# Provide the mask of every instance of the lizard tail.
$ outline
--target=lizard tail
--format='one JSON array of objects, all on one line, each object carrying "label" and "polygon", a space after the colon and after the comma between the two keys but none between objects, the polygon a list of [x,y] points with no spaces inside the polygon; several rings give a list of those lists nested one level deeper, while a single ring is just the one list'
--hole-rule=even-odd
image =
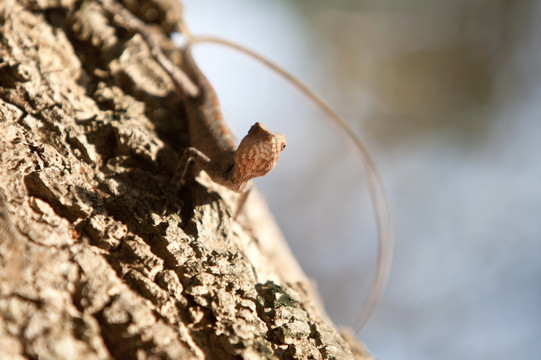
[{"label": "lizard tail", "polygon": [[259,61],[283,77],[314,102],[323,112],[329,116],[353,144],[362,163],[374,210],[378,229],[378,257],[376,273],[368,296],[354,324],[355,331],[360,331],[373,312],[386,287],[391,268],[393,249],[393,233],[390,207],[382,180],[373,160],[364,144],[350,127],[335,110],[334,110],[317,94],[290,73],[261,55],[245,47],[221,38],[209,36],[196,36],[188,35],[188,47],[198,43],[212,43],[222,45],[239,51]]}]

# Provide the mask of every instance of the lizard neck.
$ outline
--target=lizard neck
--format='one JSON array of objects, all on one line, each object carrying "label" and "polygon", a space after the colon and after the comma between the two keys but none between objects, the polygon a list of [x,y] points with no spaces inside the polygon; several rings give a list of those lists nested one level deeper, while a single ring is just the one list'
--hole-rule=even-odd
[{"label": "lizard neck", "polygon": [[190,48],[188,43],[183,52],[183,59],[186,73],[199,88],[199,94],[194,98],[187,97],[185,103],[188,118],[188,122],[190,141],[191,146],[195,147],[217,163],[222,164],[227,168],[233,163],[233,157],[236,147],[234,143],[232,134],[224,121],[219,102],[214,90],[193,59]]}]

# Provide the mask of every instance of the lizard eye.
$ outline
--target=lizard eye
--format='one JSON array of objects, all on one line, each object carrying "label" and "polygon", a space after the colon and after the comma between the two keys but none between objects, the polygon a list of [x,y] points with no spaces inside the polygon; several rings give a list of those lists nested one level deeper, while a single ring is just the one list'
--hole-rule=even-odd
[{"label": "lizard eye", "polygon": [[285,149],[286,145],[287,144],[283,144],[281,150],[282,151]]}]

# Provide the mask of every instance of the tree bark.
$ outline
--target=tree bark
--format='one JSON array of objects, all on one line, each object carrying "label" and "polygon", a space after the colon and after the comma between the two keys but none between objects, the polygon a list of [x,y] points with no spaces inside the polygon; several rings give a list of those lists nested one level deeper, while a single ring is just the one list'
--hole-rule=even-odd
[{"label": "tree bark", "polygon": [[[22,1],[0,0],[0,189],[0,359],[366,359],[370,356],[352,336],[342,337],[326,317],[309,282],[296,263],[259,194],[251,197],[237,221],[231,215],[237,195],[210,182],[203,174],[174,195],[168,187],[180,156],[188,142],[183,104],[166,72],[156,62],[142,36],[122,27],[95,1],[53,0]],[[122,4],[160,33],[163,50],[175,64],[180,64],[180,54],[165,34],[179,30],[183,8],[176,0],[126,1]]]}]

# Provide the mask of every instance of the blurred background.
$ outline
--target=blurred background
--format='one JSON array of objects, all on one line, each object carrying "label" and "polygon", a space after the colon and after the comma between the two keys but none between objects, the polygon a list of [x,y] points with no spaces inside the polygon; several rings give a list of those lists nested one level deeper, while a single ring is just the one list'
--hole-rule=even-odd
[{"label": "blurred background", "polygon": [[[215,34],[244,44],[284,66],[327,99],[366,142],[384,179],[393,211],[396,239],[394,261],[388,288],[374,315],[358,335],[378,359],[541,359],[541,45],[541,1],[524,0],[409,0],[272,1],[256,0],[184,0],[186,19],[194,34]],[[358,162],[328,120],[288,84],[245,56],[211,44],[197,46],[194,56],[217,89],[226,117],[241,138],[255,121],[262,121],[273,131],[287,134],[288,146],[274,172],[258,181],[293,251],[307,274],[315,280],[329,315],[337,325],[351,325],[367,295],[375,270],[377,250],[374,216]]]}]

